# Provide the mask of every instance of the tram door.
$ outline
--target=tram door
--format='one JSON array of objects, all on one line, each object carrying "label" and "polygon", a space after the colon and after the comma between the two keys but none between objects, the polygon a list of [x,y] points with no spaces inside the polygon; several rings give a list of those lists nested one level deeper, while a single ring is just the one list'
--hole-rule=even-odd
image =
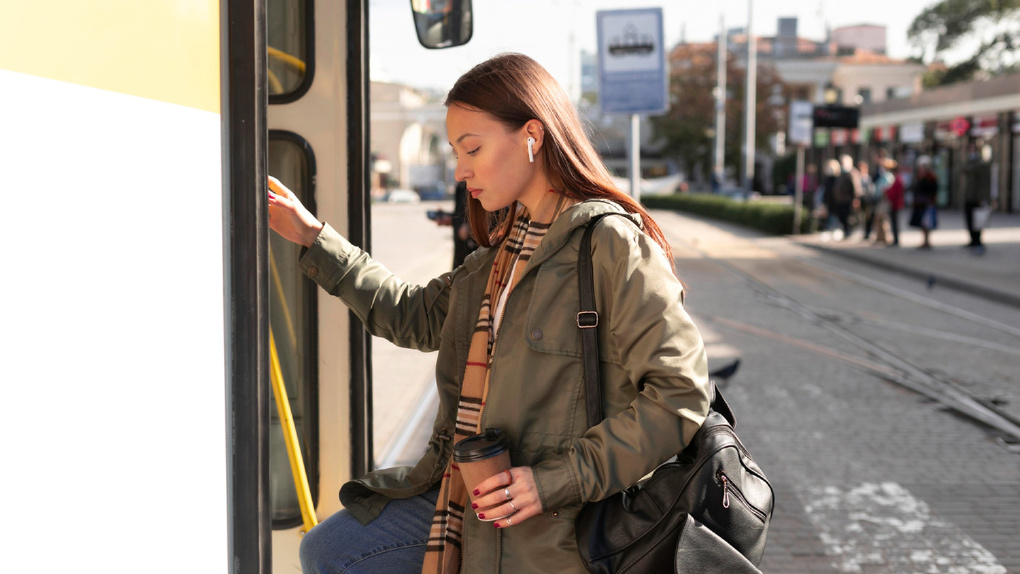
[{"label": "tram door", "polygon": [[[369,93],[367,39],[368,0],[341,2],[315,2],[311,0],[266,0],[268,83],[268,172],[287,185],[320,220],[327,222],[355,244],[370,249],[368,105]],[[340,509],[337,494],[344,480],[372,469],[371,344],[365,331],[340,301],[318,288],[299,269],[300,249],[271,233],[269,265],[270,328],[294,424],[316,519],[321,521]],[[286,427],[274,408],[270,433],[270,495],[272,524],[272,568],[277,573],[300,572],[298,549],[307,522],[303,517],[284,438]],[[392,31],[431,39],[435,48],[461,45],[471,37],[469,0],[425,1],[385,0],[402,5],[408,12],[406,20],[394,22]],[[458,4],[467,24],[452,36],[441,13],[447,4]]]}]

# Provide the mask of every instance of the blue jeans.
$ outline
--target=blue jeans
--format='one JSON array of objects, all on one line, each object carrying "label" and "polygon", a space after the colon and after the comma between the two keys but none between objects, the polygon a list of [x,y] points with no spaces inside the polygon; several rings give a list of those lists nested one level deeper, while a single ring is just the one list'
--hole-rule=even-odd
[{"label": "blue jeans", "polygon": [[365,573],[420,574],[424,559],[426,546],[439,492],[438,488],[408,499],[396,499],[389,502],[378,517],[367,525],[363,525],[345,510],[341,510],[316,526],[305,535],[300,546],[300,560],[303,574],[361,574]]}]

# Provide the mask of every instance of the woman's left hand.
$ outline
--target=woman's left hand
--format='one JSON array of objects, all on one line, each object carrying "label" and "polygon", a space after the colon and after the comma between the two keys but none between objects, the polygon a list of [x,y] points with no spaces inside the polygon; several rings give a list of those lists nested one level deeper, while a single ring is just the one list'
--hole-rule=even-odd
[{"label": "woman's left hand", "polygon": [[505,471],[484,480],[476,486],[476,491],[487,494],[476,496],[472,505],[479,518],[483,520],[487,517],[501,517],[494,522],[496,529],[516,526],[530,518],[544,512],[531,467],[514,467],[509,470],[510,476]]}]

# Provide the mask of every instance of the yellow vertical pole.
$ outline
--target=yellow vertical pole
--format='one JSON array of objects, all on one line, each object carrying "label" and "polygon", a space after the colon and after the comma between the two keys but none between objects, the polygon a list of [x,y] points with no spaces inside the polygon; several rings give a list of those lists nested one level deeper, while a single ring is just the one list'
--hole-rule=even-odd
[{"label": "yellow vertical pole", "polygon": [[283,378],[276,346],[272,331],[270,329],[270,344],[271,380],[283,432],[304,526],[305,533],[317,524],[317,518],[315,514],[306,473],[301,453],[295,426]]}]

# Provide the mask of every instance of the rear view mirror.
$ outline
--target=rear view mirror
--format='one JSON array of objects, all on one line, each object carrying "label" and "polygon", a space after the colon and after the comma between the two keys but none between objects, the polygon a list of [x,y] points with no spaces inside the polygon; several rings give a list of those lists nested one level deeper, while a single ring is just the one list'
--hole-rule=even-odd
[{"label": "rear view mirror", "polygon": [[416,30],[419,41],[424,48],[435,49],[453,47],[465,44],[471,39],[473,30],[472,21],[472,7],[471,0],[410,0]]}]

